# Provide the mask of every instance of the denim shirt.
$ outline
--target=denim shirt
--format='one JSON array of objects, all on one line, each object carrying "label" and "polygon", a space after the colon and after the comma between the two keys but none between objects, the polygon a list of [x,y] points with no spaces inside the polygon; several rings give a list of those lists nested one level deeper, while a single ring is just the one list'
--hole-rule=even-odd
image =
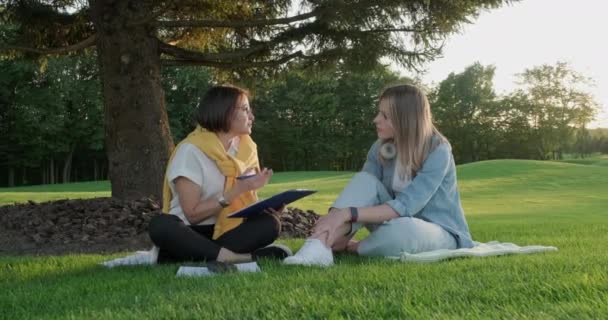
[{"label": "denim shirt", "polygon": [[459,248],[472,248],[473,244],[469,230],[460,201],[457,185],[455,164],[451,150],[451,146],[447,143],[441,143],[428,155],[421,168],[417,171],[410,184],[400,192],[392,190],[392,183],[396,165],[396,158],[390,160],[380,161],[378,157],[378,149],[382,142],[378,140],[373,144],[368,153],[367,158],[362,170],[376,176],[386,188],[393,199],[385,203],[402,217],[413,217],[437,224],[452,234],[455,238]]}]

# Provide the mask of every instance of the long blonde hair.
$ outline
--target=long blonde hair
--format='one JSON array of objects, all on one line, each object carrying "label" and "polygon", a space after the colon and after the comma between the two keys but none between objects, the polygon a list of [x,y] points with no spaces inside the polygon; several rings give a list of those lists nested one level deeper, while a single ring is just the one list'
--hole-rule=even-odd
[{"label": "long blonde hair", "polygon": [[379,101],[387,101],[389,108],[389,116],[395,132],[393,140],[396,148],[398,161],[400,161],[402,171],[399,173],[402,178],[408,173],[415,177],[417,171],[420,170],[427,156],[431,152],[441,143],[448,143],[447,139],[437,130],[432,121],[432,116],[428,100],[424,92],[415,86],[411,85],[399,85],[386,88],[381,95]]}]

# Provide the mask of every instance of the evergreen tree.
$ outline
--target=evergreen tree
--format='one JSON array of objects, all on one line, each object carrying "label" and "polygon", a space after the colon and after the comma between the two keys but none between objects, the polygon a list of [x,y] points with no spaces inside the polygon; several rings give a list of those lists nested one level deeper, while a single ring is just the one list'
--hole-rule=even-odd
[{"label": "evergreen tree", "polygon": [[121,198],[135,198],[145,195],[160,195],[165,165],[173,145],[165,105],[165,95],[161,83],[161,65],[203,65],[229,70],[231,75],[256,74],[260,68],[278,66],[295,59],[312,64],[339,63],[358,68],[374,66],[382,57],[390,58],[406,67],[414,68],[438,55],[442,39],[456,31],[484,8],[498,7],[508,0],[431,1],[427,0],[327,1],[318,0],[298,1],[301,5],[298,9],[288,0],[211,1],[91,0],[87,2],[72,0],[5,0],[0,3],[0,50],[12,57],[20,51],[31,55],[63,53],[95,46],[100,65],[105,121],[105,142],[109,163],[109,175],[112,185],[112,195]]}]

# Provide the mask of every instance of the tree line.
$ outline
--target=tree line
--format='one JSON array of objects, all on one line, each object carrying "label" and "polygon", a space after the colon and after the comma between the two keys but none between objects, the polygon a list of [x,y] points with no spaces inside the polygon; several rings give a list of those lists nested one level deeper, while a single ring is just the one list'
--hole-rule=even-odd
[{"label": "tree line", "polygon": [[57,55],[93,52],[97,55],[104,109],[104,147],[108,161],[107,171],[113,197],[130,201],[145,196],[161,197],[165,165],[173,147],[163,80],[166,68],[178,66],[201,66],[213,68],[215,73],[225,73],[228,79],[242,79],[246,77],[265,78],[287,69],[293,64],[305,64],[316,67],[346,65],[348,70],[370,70],[389,60],[410,71],[439,56],[443,41],[469,23],[481,12],[508,4],[512,0],[470,0],[466,1],[390,0],[359,1],[277,0],[202,1],[104,0],[87,1],[75,0],[0,0],[0,57],[17,60],[23,58],[35,59]]},{"label": "tree line", "polygon": [[[494,67],[475,63],[459,73],[453,73],[438,84],[427,89],[437,127],[450,139],[457,163],[503,158],[532,159],[560,159],[567,153],[583,157],[595,152],[608,153],[608,129],[586,129],[598,108],[592,96],[583,89],[590,81],[564,63],[533,67],[520,74],[520,87],[509,94],[498,96],[493,87]],[[0,186],[56,183],[107,179],[109,165],[104,144],[104,114],[98,66],[93,54],[52,58],[37,64],[28,60],[0,60]],[[385,67],[378,67],[366,72],[353,72],[347,66],[322,68],[303,66],[290,68],[272,77],[243,81],[242,85],[250,89],[256,119],[253,136],[259,147],[261,163],[278,171],[295,170],[359,170],[376,135],[371,121],[377,110],[377,98],[383,87],[389,84],[420,81],[402,77]],[[162,69],[162,82],[173,140],[179,141],[193,129],[192,112],[198,97],[221,78],[209,68],[171,67]]]}]

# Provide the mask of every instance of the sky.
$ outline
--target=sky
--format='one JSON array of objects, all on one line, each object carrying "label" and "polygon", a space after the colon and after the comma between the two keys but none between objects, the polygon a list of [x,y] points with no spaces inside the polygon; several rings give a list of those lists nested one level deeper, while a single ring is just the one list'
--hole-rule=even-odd
[{"label": "sky", "polygon": [[568,62],[573,69],[594,80],[595,86],[587,90],[593,94],[601,109],[595,120],[590,126],[608,128],[608,34],[608,0],[523,0],[500,8],[482,12],[472,24],[466,25],[460,33],[453,35],[446,41],[442,57],[426,65],[426,72],[420,76],[425,84],[436,84],[445,79],[451,72],[460,73],[468,66],[477,61],[484,65],[494,65],[496,69],[494,81],[496,91],[500,94],[509,93],[516,88],[516,74],[521,73],[526,69],[545,64],[553,65],[559,61]]}]

